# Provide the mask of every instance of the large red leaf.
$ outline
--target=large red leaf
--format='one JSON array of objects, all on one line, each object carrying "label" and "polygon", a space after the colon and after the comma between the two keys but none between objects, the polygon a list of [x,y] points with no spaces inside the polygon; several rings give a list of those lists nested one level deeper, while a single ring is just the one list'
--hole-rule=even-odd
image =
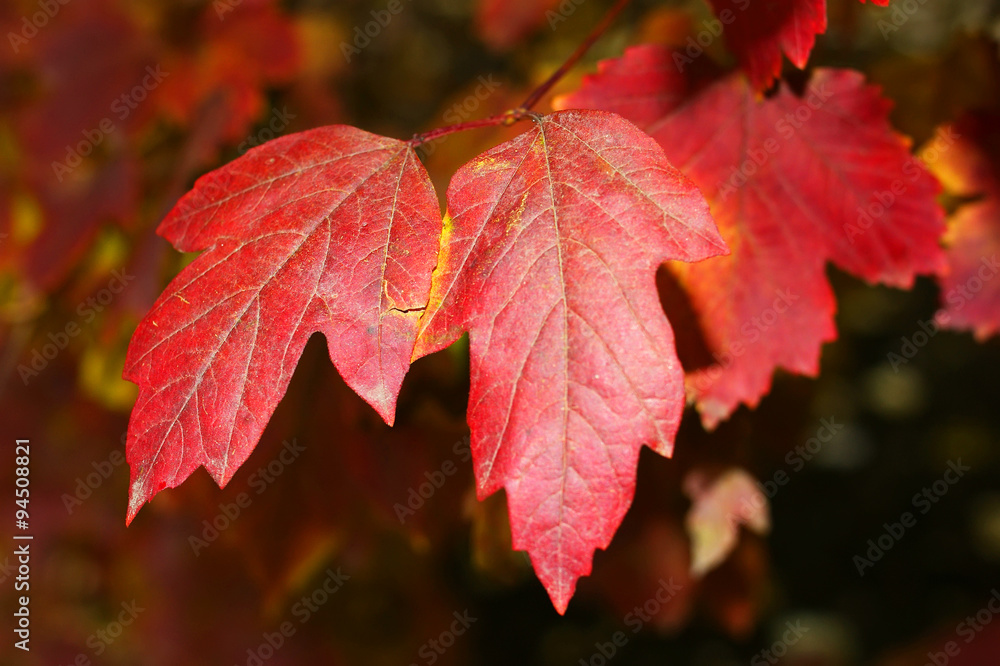
[{"label": "large red leaf", "polygon": [[[713,427],[743,402],[754,407],[769,388],[776,367],[804,374],[816,374],[821,343],[835,338],[835,301],[824,272],[827,261],[865,280],[909,288],[917,274],[938,272],[944,264],[938,241],[943,230],[943,214],[936,202],[939,184],[909,152],[909,141],[893,131],[887,121],[890,104],[857,73],[846,70],[817,70],[800,97],[783,84],[772,97],[760,101],[741,74],[732,75],[699,87],[677,74],[670,50],[647,46],[630,49],[623,58],[602,63],[598,74],[588,77],[580,91],[557,100],[558,108],[589,107],[612,109],[635,121],[659,141],[669,159],[702,189],[723,235],[733,251],[731,256],[693,265],[672,264],[698,316],[715,364],[688,377],[706,426]],[[643,97],[633,95],[644,81],[649,84]]]},{"label": "large red leaf", "polygon": [[330,355],[345,381],[391,424],[398,390],[409,363],[421,310],[427,300],[440,226],[439,206],[427,174],[408,144],[343,126],[330,126],[274,140],[200,179],[163,222],[158,231],[182,251],[205,251],[170,284],[136,331],[127,354],[125,377],[141,387],[129,426],[127,453],[132,472],[128,520],[160,489],[176,486],[202,464],[222,486],[251,452],[283,393],[309,336],[319,330],[326,336]]},{"label": "large red leaf", "polygon": [[1000,280],[995,279],[1000,269],[997,257],[1000,252],[1000,113],[995,110],[968,113],[954,123],[939,129],[935,138],[921,153],[952,194],[973,199],[961,206],[952,218],[945,240],[948,265],[947,271],[939,278],[944,309],[938,317],[939,323],[953,329],[972,329],[978,339],[985,339],[1000,331]]},{"label": "large red leaf", "polygon": [[683,373],[673,349],[673,334],[658,300],[655,282],[656,267],[668,260],[696,261],[725,251],[702,197],[692,183],[669,164],[654,141],[623,118],[601,111],[562,112],[536,119],[533,129],[479,156],[456,173],[448,190],[448,213],[428,308],[421,322],[415,357],[438,350],[469,330],[471,352],[471,384],[468,415],[479,497],[506,487],[515,548],[527,550],[558,611],[564,611],[579,577],[590,572],[593,550],[606,547],[632,500],[638,452],[644,443],[669,456],[683,406]]},{"label": "large red leaf", "polygon": [[[805,67],[814,44],[816,35],[825,32],[827,25],[826,0],[707,0],[722,22],[727,46],[734,52],[754,86],[760,89],[768,87],[781,73],[783,53],[800,69]],[[874,4],[886,6],[889,0],[873,0]]]}]

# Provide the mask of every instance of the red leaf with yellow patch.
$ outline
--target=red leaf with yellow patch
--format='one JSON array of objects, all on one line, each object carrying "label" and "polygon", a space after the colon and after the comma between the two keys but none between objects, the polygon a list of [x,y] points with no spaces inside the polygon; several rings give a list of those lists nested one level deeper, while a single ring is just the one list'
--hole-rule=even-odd
[{"label": "red leaf with yellow patch", "polygon": [[593,550],[607,546],[633,498],[638,453],[644,443],[663,455],[670,455],[684,403],[683,372],[674,352],[673,334],[658,300],[655,279],[656,267],[670,260],[697,261],[726,251],[698,189],[668,162],[660,146],[621,116],[599,111],[573,111],[536,118],[534,128],[480,155],[455,173],[447,194],[449,212],[427,310],[421,322],[415,358],[443,348],[468,330],[470,338],[471,382],[468,416],[479,497],[506,488],[515,548],[527,550],[558,611],[564,612],[579,577],[590,572]]},{"label": "red leaf with yellow patch", "polygon": [[284,137],[268,143],[200,179],[160,225],[159,232],[183,252],[204,251],[169,286],[137,328],[128,351],[124,376],[141,387],[129,426],[127,454],[132,471],[128,520],[160,489],[176,486],[202,464],[222,486],[248,457],[284,392],[308,338],[317,330],[326,336],[331,358],[348,385],[392,423],[399,386],[409,366],[419,318],[428,294],[440,227],[439,205],[427,174],[409,144],[344,126],[330,126]]}]

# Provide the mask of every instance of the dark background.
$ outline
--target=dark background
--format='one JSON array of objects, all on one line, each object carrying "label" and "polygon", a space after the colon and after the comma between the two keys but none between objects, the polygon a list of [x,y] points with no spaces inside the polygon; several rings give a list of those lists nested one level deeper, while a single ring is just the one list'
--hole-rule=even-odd
[{"label": "dark background", "polygon": [[[339,379],[318,336],[310,342],[288,391],[254,454],[223,491],[201,469],[177,489],[163,492],[125,528],[128,465],[118,464],[135,387],[120,379],[126,346],[138,320],[187,259],[153,233],[159,220],[196,177],[271,135],[337,122],[400,138],[444,124],[449,116],[481,117],[514,107],[571,52],[611,3],[585,0],[561,22],[505,38],[496,25],[477,25],[473,0],[402,1],[403,10],[348,63],[341,49],[385,2],[146,2],[69,0],[15,53],[8,38],[0,39],[0,414],[2,425],[1,499],[13,495],[14,438],[31,438],[31,654],[13,650],[10,630],[1,631],[0,664],[241,664],[287,621],[295,630],[265,664],[428,664],[426,646],[464,612],[477,619],[435,663],[601,664],[600,649],[620,630],[628,641],[610,661],[625,664],[755,664],[792,622],[810,629],[779,661],[785,664],[923,664],[952,639],[963,648],[951,664],[997,664],[1000,622],[990,624],[966,645],[956,625],[984,607],[1000,583],[1000,501],[996,388],[1000,346],[962,333],[940,332],[896,373],[888,358],[938,310],[937,286],[923,279],[909,292],[871,287],[830,269],[838,297],[840,340],[825,347],[818,379],[777,375],[773,391],[756,411],[741,410],[713,434],[704,433],[694,412],[686,413],[673,461],[643,451],[636,501],[609,550],[596,556],[594,576],[583,579],[565,617],[556,614],[524,555],[511,550],[503,493],[478,503],[464,445],[468,366],[464,343],[416,363],[404,383],[395,427],[390,429]],[[905,25],[885,40],[876,25],[889,11],[849,0],[830,0],[828,34],[819,38],[810,64],[858,67],[897,103],[892,120],[919,145],[964,109],[997,103],[997,3],[920,2]],[[699,581],[690,577],[682,481],[690,469],[742,466],[764,481],[785,468],[785,454],[815,435],[824,417],[846,427],[771,498],[772,532],[765,538],[745,532],[730,559]],[[711,16],[702,3],[635,1],[560,89],[567,90],[597,61],[642,40],[681,44]],[[431,145],[426,162],[440,193],[456,167],[520,128],[467,132]],[[917,522],[862,578],[851,561],[907,509]],[[458,469],[402,526],[393,507],[448,460]],[[923,515],[910,499],[959,459],[972,469]],[[115,125],[61,182],[51,167],[107,116]],[[683,589],[635,634],[627,615],[670,578]],[[351,578],[303,623],[295,605],[338,569]],[[170,74],[120,119],[111,106],[157,65]],[[36,375],[19,371],[73,322],[80,328]],[[0,9],[3,36],[40,10],[36,2],[12,2]],[[0,513],[0,566],[12,562],[13,498]],[[1,627],[12,626],[13,573],[0,569]],[[137,277],[95,312],[115,270]],[[305,447],[288,465],[276,462],[286,440]],[[252,500],[233,520],[219,517],[243,492]],[[142,609],[126,626],[116,627],[124,605]],[[503,84],[478,98],[483,78]],[[728,63],[721,39],[709,55]],[[280,471],[262,487],[259,469]],[[228,526],[216,534],[204,526],[215,519]],[[192,537],[207,541],[196,555]]]}]

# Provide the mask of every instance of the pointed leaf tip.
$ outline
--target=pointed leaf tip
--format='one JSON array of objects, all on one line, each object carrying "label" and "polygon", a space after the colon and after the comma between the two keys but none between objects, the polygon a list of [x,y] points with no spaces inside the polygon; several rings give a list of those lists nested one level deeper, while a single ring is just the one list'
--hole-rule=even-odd
[{"label": "pointed leaf tip", "polygon": [[254,149],[224,167],[203,176],[160,225],[159,232],[181,250],[203,252],[167,288],[138,327],[129,346],[124,376],[140,387],[130,421],[126,455],[134,473],[127,520],[161,488],[176,486],[202,465],[222,486],[250,454],[285,390],[309,336],[322,331],[333,362],[348,385],[373,406],[387,423],[393,422],[396,398],[412,354],[418,318],[411,312],[426,305],[441,223],[436,196],[427,173],[408,144],[345,126],[330,126],[282,137]]}]

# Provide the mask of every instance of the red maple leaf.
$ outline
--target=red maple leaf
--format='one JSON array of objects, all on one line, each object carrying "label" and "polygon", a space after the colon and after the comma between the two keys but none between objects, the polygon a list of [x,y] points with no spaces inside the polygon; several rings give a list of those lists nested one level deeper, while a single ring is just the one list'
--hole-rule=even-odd
[{"label": "red maple leaf", "polygon": [[867,281],[908,288],[917,274],[938,272],[944,264],[938,241],[943,230],[943,214],[935,199],[940,185],[909,152],[909,141],[892,130],[886,119],[891,104],[852,70],[817,70],[800,96],[783,84],[771,98],[760,100],[740,73],[706,83],[680,76],[674,67],[673,53],[660,47],[644,46],[631,49],[622,58],[601,63],[598,74],[588,77],[579,91],[556,101],[557,108],[592,107],[613,110],[636,122],[658,140],[672,162],[702,189],[733,255],[693,265],[671,264],[698,317],[715,364],[692,373],[688,379],[707,427],[713,427],[742,403],[754,407],[768,390],[776,367],[811,376],[817,372],[821,343],[835,338],[835,299],[824,272],[827,261]]},{"label": "red maple leaf", "polygon": [[668,163],[657,144],[633,125],[612,113],[579,110],[537,118],[533,129],[490,150],[458,170],[448,190],[448,213],[428,308],[422,320],[414,358],[439,350],[470,331],[471,381],[468,415],[479,497],[483,498],[504,486],[507,491],[514,547],[527,550],[558,611],[564,612],[579,577],[590,572],[593,551],[607,546],[633,498],[638,453],[645,443],[663,455],[670,455],[684,402],[683,371],[675,355],[672,331],[658,300],[654,277],[657,267],[668,260],[697,261],[726,251],[702,197],[692,183]]},{"label": "red maple leaf", "polygon": [[398,391],[410,360],[421,309],[427,300],[440,227],[439,205],[427,174],[409,144],[343,126],[329,126],[273,140],[200,179],[160,225],[159,232],[182,251],[205,251],[168,286],[139,326],[129,347],[124,376],[141,387],[129,424],[127,455],[132,470],[128,521],[159,489],[176,486],[202,464],[222,487],[252,451],[284,391],[310,334],[319,331],[326,336],[331,358],[348,385],[364,398],[391,425]]},{"label": "red maple leaf", "polygon": [[1000,280],[996,280],[1000,267],[997,256],[1000,249],[1000,128],[1000,112],[993,110],[968,113],[956,122],[939,129],[935,138],[922,151],[922,155],[952,194],[975,199],[961,206],[952,218],[945,239],[948,268],[939,278],[944,309],[937,317],[937,321],[948,328],[973,330],[979,340],[985,339],[1000,331]]},{"label": "red maple leaf", "polygon": [[[827,26],[826,0],[719,0],[707,0],[722,23],[727,45],[737,57],[756,89],[767,88],[781,73],[783,52],[796,67],[804,69],[814,44],[816,35],[825,32]],[[887,6],[889,0],[873,0],[876,5]]]}]

